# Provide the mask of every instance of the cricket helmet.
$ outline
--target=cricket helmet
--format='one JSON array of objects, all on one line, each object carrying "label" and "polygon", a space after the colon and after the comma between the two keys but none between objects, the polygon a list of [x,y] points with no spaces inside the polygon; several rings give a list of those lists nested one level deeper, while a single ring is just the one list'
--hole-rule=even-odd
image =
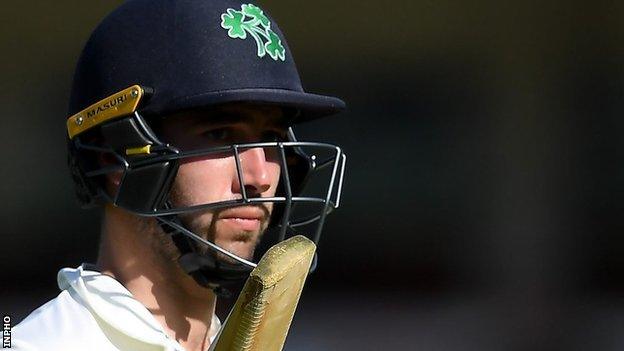
[{"label": "cricket helmet", "polygon": [[[68,132],[69,164],[79,200],[84,207],[111,203],[139,216],[154,217],[172,237],[181,254],[178,262],[199,284],[219,291],[227,282],[241,280],[255,265],[254,261],[237,256],[189,229],[179,216],[189,213],[269,202],[274,204],[270,226],[263,238],[266,247],[306,228],[308,236],[317,244],[327,214],[339,206],[346,156],[339,147],[330,144],[297,141],[291,127],[285,140],[262,141],[193,150],[183,150],[161,138],[154,126],[157,121],[180,111],[208,109],[230,103],[277,106],[282,108],[288,126],[339,112],[345,108],[344,102],[337,98],[304,92],[290,49],[283,35],[272,18],[256,4],[234,0],[132,0],[124,3],[101,22],[86,43],[76,67],[69,105]],[[248,197],[243,189],[239,199],[177,207],[172,203],[170,195],[181,162],[187,158],[226,152],[238,170],[239,182],[244,190],[239,153],[250,148],[274,149],[280,157],[281,174],[278,192],[271,198]],[[311,186],[318,192],[312,195],[304,192],[313,176],[326,172],[325,186]],[[122,175],[117,187],[111,191],[101,179],[115,172]],[[232,260],[222,260],[216,253],[227,256]],[[198,247],[211,248],[210,255]]]}]

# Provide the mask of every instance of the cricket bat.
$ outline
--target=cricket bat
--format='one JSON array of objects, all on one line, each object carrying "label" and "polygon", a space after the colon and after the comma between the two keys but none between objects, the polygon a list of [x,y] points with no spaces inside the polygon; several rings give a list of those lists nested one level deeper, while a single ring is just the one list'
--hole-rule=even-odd
[{"label": "cricket bat", "polygon": [[282,350],[307,276],[315,253],[316,247],[312,241],[303,236],[299,235],[274,245],[261,259],[256,267],[250,274],[233,308],[209,350],[214,351],[277,351]]}]

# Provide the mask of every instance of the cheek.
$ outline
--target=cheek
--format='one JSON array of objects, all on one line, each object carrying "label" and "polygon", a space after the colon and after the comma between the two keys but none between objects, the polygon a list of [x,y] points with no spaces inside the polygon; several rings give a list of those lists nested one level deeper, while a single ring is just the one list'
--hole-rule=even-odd
[{"label": "cheek", "polygon": [[262,196],[274,196],[276,192],[278,185],[279,184],[281,180],[280,175],[281,177],[281,168],[279,164],[280,163],[270,163],[269,165],[269,169],[268,173],[271,180],[270,179],[271,184],[270,191],[269,189],[270,194],[264,195]]},{"label": "cheek", "polygon": [[231,179],[234,174],[233,161],[226,159],[210,159],[184,163],[179,168],[173,187],[172,196],[177,206],[188,206],[197,205],[224,200],[231,199]]}]

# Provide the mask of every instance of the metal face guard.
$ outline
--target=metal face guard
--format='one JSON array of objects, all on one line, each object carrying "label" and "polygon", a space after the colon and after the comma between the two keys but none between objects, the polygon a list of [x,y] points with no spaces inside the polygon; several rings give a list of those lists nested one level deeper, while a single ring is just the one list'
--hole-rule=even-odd
[{"label": "metal face guard", "polygon": [[[102,125],[101,130],[107,145],[96,145],[82,142],[80,136],[71,139],[77,153],[93,153],[109,161],[106,165],[83,165],[82,169],[84,178],[96,183],[98,178],[114,177],[119,180],[115,186],[103,186],[100,178],[100,195],[107,201],[137,215],[154,218],[195,242],[248,267],[255,267],[257,261],[241,257],[221,247],[189,229],[179,218],[184,215],[244,206],[259,206],[271,203],[273,208],[269,224],[271,235],[263,236],[275,243],[297,234],[304,234],[317,245],[327,215],[339,207],[347,155],[338,146],[322,143],[296,141],[291,129],[287,141],[236,144],[189,151],[180,151],[172,145],[165,144],[156,137],[140,114],[136,112],[134,114]],[[205,203],[194,203],[187,206],[176,206],[171,196],[171,191],[181,164],[203,157],[216,157],[228,159],[236,171],[240,190],[239,198]],[[275,155],[281,169],[279,185],[274,197],[256,197],[246,192],[245,171],[241,156],[245,150],[260,148]]]}]

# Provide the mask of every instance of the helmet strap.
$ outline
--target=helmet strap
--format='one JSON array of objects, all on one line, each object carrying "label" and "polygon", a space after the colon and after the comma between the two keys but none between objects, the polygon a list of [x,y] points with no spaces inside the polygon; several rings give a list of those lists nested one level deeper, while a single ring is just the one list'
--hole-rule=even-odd
[{"label": "helmet strap", "polygon": [[[181,232],[161,221],[158,221],[164,232],[170,235],[171,239],[178,249],[180,253],[178,263],[185,273],[189,274],[200,286],[212,289],[215,294],[219,297],[230,298],[232,295],[231,291],[233,286],[247,278],[252,269],[244,265],[228,263],[218,259],[216,255],[200,253],[198,244]],[[167,216],[168,220],[174,222],[179,225],[184,226],[177,215]]]}]

